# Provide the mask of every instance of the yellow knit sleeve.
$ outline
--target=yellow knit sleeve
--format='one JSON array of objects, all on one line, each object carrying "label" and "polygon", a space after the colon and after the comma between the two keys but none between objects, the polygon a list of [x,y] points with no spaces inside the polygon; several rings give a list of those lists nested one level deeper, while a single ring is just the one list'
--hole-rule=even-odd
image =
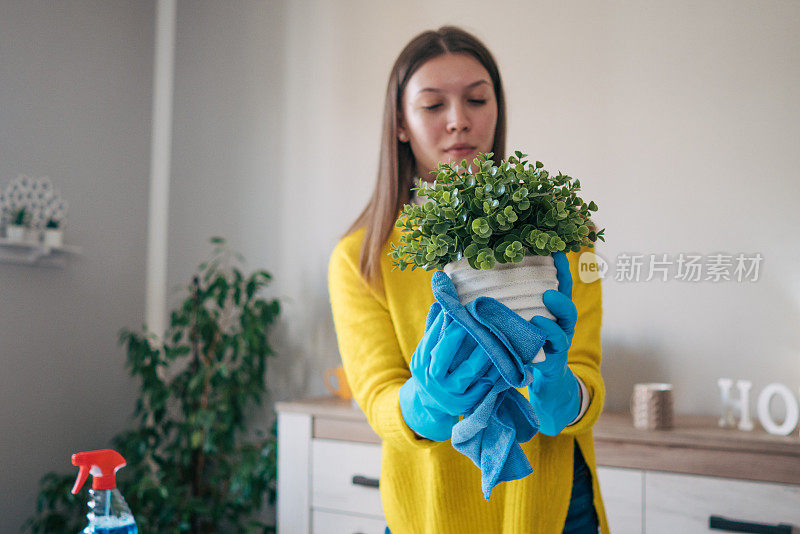
[{"label": "yellow knit sleeve", "polygon": [[438,447],[447,442],[437,442],[416,436],[412,429],[407,426],[400,411],[399,398],[399,389],[411,375],[400,348],[393,322],[385,303],[385,298],[368,286],[357,267],[357,243],[342,240],[335,248],[329,262],[328,279],[330,299],[334,324],[345,374],[355,400],[365,414],[369,424],[385,443],[399,449],[422,449]]},{"label": "yellow knit sleeve", "polygon": [[605,398],[605,384],[600,372],[601,356],[602,290],[601,279],[588,283],[582,282],[579,276],[579,268],[578,259],[583,252],[594,252],[594,248],[584,247],[578,252],[568,255],[573,284],[573,301],[579,313],[568,357],[568,365],[574,374],[582,380],[587,388],[590,396],[590,403],[582,418],[562,431],[562,434],[573,435],[582,433],[590,429],[598,419],[602,411]]}]

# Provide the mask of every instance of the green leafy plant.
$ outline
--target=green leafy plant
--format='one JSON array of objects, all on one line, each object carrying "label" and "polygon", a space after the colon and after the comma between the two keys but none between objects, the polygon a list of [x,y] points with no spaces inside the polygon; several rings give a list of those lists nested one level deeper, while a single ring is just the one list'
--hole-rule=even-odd
[{"label": "green leafy plant", "polygon": [[56,229],[60,227],[60,225],[61,221],[58,220],[53,218],[49,218],[47,222],[45,227],[49,229]]},{"label": "green leafy plant", "polygon": [[29,218],[28,213],[26,207],[22,207],[12,210],[12,224],[22,226],[26,224]]},{"label": "green leafy plant", "polygon": [[422,205],[406,204],[396,223],[403,231],[398,244],[391,243],[389,255],[393,258],[394,269],[421,268],[428,270],[440,269],[451,262],[466,258],[473,269],[491,269],[497,263],[521,262],[525,255],[548,255],[558,251],[578,251],[584,246],[592,246],[597,239],[604,240],[604,229],[598,232],[589,214],[598,209],[594,202],[586,203],[577,195],[581,182],[563,174],[551,176],[540,161],[530,164],[523,153],[516,151],[514,155],[495,166],[492,153],[479,154],[473,161],[474,169],[463,159],[460,165],[439,163],[436,178],[431,186],[412,188],[429,200]]},{"label": "green leafy plant", "polygon": [[[279,313],[279,301],[259,298],[257,293],[272,280],[269,273],[260,269],[247,276],[230,264],[231,254],[221,237],[210,240],[217,246],[211,259],[201,264],[188,287],[188,296],[170,315],[171,325],[161,341],[154,334],[120,330],[119,340],[127,349],[127,367],[141,382],[141,392],[134,411],[135,427],[116,436],[111,445],[125,457],[128,465],[118,472],[118,485],[132,509],[141,533],[275,532],[275,526],[263,524],[255,517],[266,500],[273,505],[276,497],[277,425],[273,424],[268,435],[248,429],[247,410],[261,401],[265,392],[266,357],[273,354],[265,334]],[[48,474],[42,479],[36,514],[24,525],[35,533],[54,532],[78,532],[85,524],[85,491],[74,497],[69,492],[77,473],[67,475]]]}]

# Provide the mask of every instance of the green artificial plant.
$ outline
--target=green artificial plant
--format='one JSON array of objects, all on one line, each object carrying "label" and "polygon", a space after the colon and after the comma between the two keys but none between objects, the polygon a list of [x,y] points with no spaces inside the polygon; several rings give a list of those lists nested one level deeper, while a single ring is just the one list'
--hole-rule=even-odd
[{"label": "green artificial plant", "polygon": [[597,231],[589,213],[598,209],[594,202],[585,203],[577,194],[581,182],[563,174],[551,176],[541,162],[528,163],[526,154],[516,151],[514,155],[495,166],[492,152],[480,154],[473,161],[474,169],[463,159],[460,165],[439,163],[437,176],[431,186],[412,188],[429,200],[422,205],[406,204],[395,225],[403,230],[398,244],[390,244],[393,268],[403,270],[409,266],[429,270],[442,269],[446,264],[465,258],[473,269],[491,269],[497,263],[521,262],[525,255],[549,255],[558,251],[578,251],[584,246],[592,246],[597,239],[604,240],[604,230]]},{"label": "green artificial plant", "polygon": [[[266,358],[273,354],[266,335],[279,313],[279,301],[261,299],[257,293],[272,280],[269,273],[261,269],[247,276],[231,263],[231,254],[222,238],[211,238],[216,247],[211,259],[201,264],[186,291],[185,299],[170,315],[170,325],[162,341],[151,333],[121,329],[118,341],[127,348],[127,365],[132,375],[140,380],[141,392],[134,411],[135,427],[112,438],[111,445],[127,459],[127,466],[118,472],[118,485],[136,518],[140,533],[148,533],[275,532],[275,527],[256,520],[263,502],[276,503],[276,423],[267,434],[252,431],[247,418],[253,405],[261,404],[266,388]],[[42,478],[36,513],[24,526],[35,533],[78,532],[86,523],[86,489],[77,496],[69,494],[77,472],[64,475],[51,473]]]},{"label": "green artificial plant", "polygon": [[27,222],[29,218],[28,213],[26,207],[21,207],[13,210],[12,213],[12,224],[20,226],[24,226]]}]

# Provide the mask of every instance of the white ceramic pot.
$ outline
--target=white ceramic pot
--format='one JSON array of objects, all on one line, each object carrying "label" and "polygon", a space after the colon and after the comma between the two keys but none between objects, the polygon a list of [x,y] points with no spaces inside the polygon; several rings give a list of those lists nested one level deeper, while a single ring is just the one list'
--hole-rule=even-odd
[{"label": "white ceramic pot", "polygon": [[18,242],[24,242],[26,238],[26,228],[21,225],[8,225],[6,231],[8,240]]},{"label": "white ceramic pot", "polygon": [[45,228],[44,233],[44,238],[43,243],[45,246],[56,247],[61,247],[63,244],[63,237],[64,231],[60,228]]},{"label": "white ceramic pot", "polygon": [[[535,315],[539,315],[556,320],[544,304],[542,298],[543,293],[550,289],[558,290],[557,272],[552,256],[528,255],[519,263],[496,264],[491,270],[475,270],[469,264],[466,258],[445,265],[443,270],[451,279],[459,297],[461,304],[465,305],[480,296],[490,297],[500,302],[528,321]],[[543,350],[540,350],[533,362],[544,361],[545,357]]]}]

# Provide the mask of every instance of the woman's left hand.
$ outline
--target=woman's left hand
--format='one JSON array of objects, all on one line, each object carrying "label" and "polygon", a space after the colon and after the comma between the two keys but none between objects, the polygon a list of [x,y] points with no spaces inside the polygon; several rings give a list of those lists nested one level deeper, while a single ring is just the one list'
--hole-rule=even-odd
[{"label": "woman's left hand", "polygon": [[545,361],[532,364],[534,376],[533,381],[528,388],[531,403],[539,419],[541,432],[550,436],[558,435],[579,414],[581,402],[581,390],[576,378],[567,364],[568,354],[577,320],[577,310],[571,298],[573,281],[570,273],[568,260],[564,252],[557,252],[552,254],[557,271],[558,291],[548,290],[543,295],[543,302],[550,312],[556,317],[556,321],[542,316],[535,316],[529,321],[544,333],[547,339],[543,348],[546,357]]}]

